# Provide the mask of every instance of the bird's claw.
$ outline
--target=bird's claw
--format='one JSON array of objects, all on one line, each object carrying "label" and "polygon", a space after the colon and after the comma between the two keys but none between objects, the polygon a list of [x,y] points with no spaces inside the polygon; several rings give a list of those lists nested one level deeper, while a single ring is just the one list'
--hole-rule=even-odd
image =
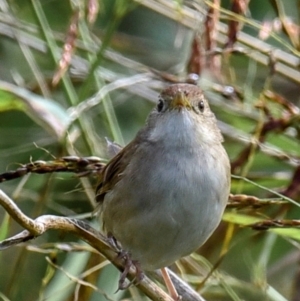
[{"label": "bird's claw", "polygon": [[[131,257],[129,253],[123,250],[119,252],[118,257],[124,259],[125,263],[124,271],[121,274],[119,281],[118,290],[123,290],[129,288],[133,283],[138,284],[143,280],[144,275],[142,271],[138,262],[136,261],[131,260]],[[136,274],[134,279],[128,283],[125,283],[128,274],[132,266],[134,266],[136,270]]]}]

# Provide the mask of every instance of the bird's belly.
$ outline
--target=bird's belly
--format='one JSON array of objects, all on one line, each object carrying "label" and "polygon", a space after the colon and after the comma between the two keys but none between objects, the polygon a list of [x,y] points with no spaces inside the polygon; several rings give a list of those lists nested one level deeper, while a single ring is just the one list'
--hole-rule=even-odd
[{"label": "bird's belly", "polygon": [[139,261],[143,270],[152,270],[169,265],[181,257],[188,255],[204,243],[219,223],[228,197],[227,188],[226,172],[221,173],[220,181],[203,173],[204,164],[209,164],[204,168],[210,168],[210,174],[214,175],[214,169],[219,167],[211,162],[203,162],[197,166],[195,158],[191,158],[192,164],[185,162],[176,166],[167,160],[154,171],[144,162],[141,172],[148,172],[147,183],[142,183],[145,179],[134,178],[128,175],[116,185],[115,190],[106,195],[103,207],[103,218],[107,231],[111,232],[122,245],[125,250],[130,252],[133,259]]},{"label": "bird's belly", "polygon": [[219,223],[221,214],[221,210],[215,210],[215,208],[203,204],[199,204],[199,199],[197,204],[193,205],[189,202],[183,206],[178,206],[178,212],[181,212],[181,216],[168,213],[167,208],[159,208],[159,213],[154,211],[147,218],[150,224],[145,224],[145,218],[142,217],[132,225],[128,224],[126,232],[132,234],[128,237],[124,232],[124,228],[119,229],[120,239],[125,249],[131,251],[132,258],[139,261],[143,269],[148,270],[152,270],[170,265],[178,259],[191,253],[204,243]]}]

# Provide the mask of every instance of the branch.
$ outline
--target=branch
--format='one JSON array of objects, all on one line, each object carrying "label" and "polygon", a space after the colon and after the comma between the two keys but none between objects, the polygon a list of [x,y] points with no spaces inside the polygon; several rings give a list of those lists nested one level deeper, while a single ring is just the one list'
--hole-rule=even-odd
[{"label": "branch", "polygon": [[263,207],[277,205],[281,206],[282,205],[290,203],[282,198],[261,199],[251,195],[239,194],[230,194],[229,196],[229,200],[226,208],[230,208],[241,209],[247,208],[258,209]]},{"label": "branch", "polygon": [[280,228],[278,229],[287,228],[299,228],[300,226],[300,220],[292,219],[294,220],[286,220],[280,219],[276,220],[265,220],[260,222],[254,223],[247,225],[247,227],[250,227],[255,230],[267,230],[273,228],[273,229]]},{"label": "branch", "polygon": [[[50,229],[54,229],[76,234],[81,239],[87,242],[87,243],[98,251],[117,267],[120,271],[124,271],[124,263],[122,259],[117,256],[118,251],[111,246],[108,239],[99,232],[93,228],[86,222],[72,218],[63,217],[52,215],[44,215],[39,217],[34,220],[26,216],[10,198],[0,189],[0,203],[11,217],[26,230],[1,242],[0,243],[0,251],[10,247],[35,238],[43,234]],[[142,291],[152,300],[168,301],[172,301],[172,298],[145,275],[145,276],[137,286]],[[178,292],[182,297],[182,301],[205,301],[204,299],[178,277],[172,273],[170,274]],[[128,277],[130,281],[134,281],[136,274],[135,268],[131,267],[127,277]],[[154,277],[161,280],[161,279],[159,275]]]},{"label": "branch", "polygon": [[15,179],[23,176],[29,173],[34,173],[41,174],[57,172],[72,172],[77,174],[80,176],[87,176],[88,174],[100,172],[104,166],[101,159],[97,157],[84,157],[70,156],[66,156],[61,158],[58,158],[52,161],[45,161],[39,160],[25,164],[23,164],[18,168],[14,170],[8,171],[0,174],[0,183],[9,180]]}]

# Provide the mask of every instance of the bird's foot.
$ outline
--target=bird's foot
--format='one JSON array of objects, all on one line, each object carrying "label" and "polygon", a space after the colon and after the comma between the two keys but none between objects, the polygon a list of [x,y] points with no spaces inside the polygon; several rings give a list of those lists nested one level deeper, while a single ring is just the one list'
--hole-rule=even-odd
[{"label": "bird's foot", "polygon": [[[118,242],[114,236],[110,233],[108,233],[107,236],[107,241],[112,248],[118,252],[117,258],[119,259],[123,259],[125,262],[124,269],[122,273],[121,274],[119,281],[118,290],[122,290],[126,289],[132,285],[133,283],[138,284],[141,282],[144,276],[143,271],[142,271],[138,262],[131,259],[131,257],[130,253],[122,249],[121,245]],[[128,283],[126,283],[126,279],[129,272],[132,266],[134,266],[136,270],[136,274],[134,279]]]},{"label": "bird's foot", "polygon": [[[118,290],[123,290],[129,288],[133,283],[138,284],[143,280],[144,275],[142,271],[138,262],[131,259],[131,257],[129,253],[123,250],[119,252],[118,257],[123,258],[125,262],[124,270],[121,274],[119,281]],[[134,266],[136,270],[136,274],[134,279],[128,283],[125,283],[126,281],[127,276],[132,266]]]}]

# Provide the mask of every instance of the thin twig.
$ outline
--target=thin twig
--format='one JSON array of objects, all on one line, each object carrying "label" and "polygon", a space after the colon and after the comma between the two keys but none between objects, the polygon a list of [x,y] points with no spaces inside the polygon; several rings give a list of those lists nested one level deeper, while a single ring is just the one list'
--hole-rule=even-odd
[{"label": "thin twig", "polygon": [[292,219],[294,220],[285,220],[281,219],[279,220],[266,220],[259,222],[253,223],[246,226],[249,227],[250,227],[255,230],[265,230],[277,228],[281,229],[284,228],[300,228],[300,220]]},{"label": "thin twig", "polygon": [[6,181],[18,178],[23,176],[29,173],[34,173],[41,174],[57,172],[70,172],[75,173],[79,176],[86,176],[92,173],[97,173],[103,169],[104,165],[101,159],[93,156],[89,157],[67,156],[59,158],[52,161],[45,161],[39,160],[31,162],[26,164],[22,164],[19,168],[5,172],[0,175],[0,183]]}]

